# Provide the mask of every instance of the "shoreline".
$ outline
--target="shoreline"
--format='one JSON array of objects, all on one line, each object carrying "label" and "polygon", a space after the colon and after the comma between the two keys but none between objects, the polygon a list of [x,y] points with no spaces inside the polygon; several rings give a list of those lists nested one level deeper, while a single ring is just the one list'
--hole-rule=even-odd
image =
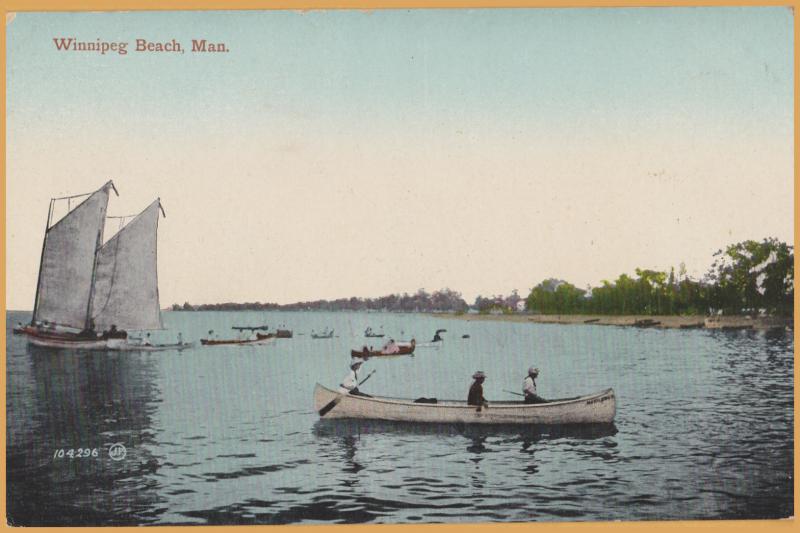
[{"label": "shoreline", "polygon": [[470,321],[499,321],[545,324],[586,325],[619,326],[630,327],[665,329],[765,330],[793,328],[793,319],[789,317],[705,316],[699,315],[680,316],[674,315],[536,315],[514,314],[509,315],[436,313],[431,313],[434,317]]}]

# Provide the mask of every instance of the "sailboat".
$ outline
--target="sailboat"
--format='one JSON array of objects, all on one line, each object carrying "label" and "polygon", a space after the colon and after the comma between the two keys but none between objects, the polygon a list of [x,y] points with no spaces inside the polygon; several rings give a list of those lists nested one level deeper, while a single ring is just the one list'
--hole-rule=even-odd
[{"label": "sailboat", "polygon": [[[158,198],[104,242],[103,235],[110,192],[118,193],[111,180],[99,189],[87,194],[51,199],[43,245],[32,320],[24,330],[30,343],[43,347],[87,349],[135,349],[136,345],[128,343],[127,330],[147,330],[162,329],[157,280],[157,231],[159,214],[165,214]],[[56,201],[85,197],[59,221],[51,224]]]}]

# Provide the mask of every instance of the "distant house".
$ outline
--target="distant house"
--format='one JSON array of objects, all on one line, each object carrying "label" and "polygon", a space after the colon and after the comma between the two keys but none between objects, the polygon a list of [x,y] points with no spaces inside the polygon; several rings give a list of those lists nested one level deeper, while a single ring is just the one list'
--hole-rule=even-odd
[{"label": "distant house", "polygon": [[517,312],[524,312],[526,303],[525,300],[521,300],[516,303],[516,308]]}]

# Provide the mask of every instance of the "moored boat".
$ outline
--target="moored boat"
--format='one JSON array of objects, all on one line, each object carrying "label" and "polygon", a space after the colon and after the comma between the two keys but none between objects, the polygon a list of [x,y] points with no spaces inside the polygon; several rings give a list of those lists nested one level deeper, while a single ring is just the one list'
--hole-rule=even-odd
[{"label": "moored boat", "polygon": [[278,338],[291,338],[293,337],[293,333],[291,330],[283,329],[277,329],[275,334],[274,336]]},{"label": "moored boat", "polygon": [[488,408],[480,409],[463,401],[451,400],[437,400],[422,402],[406,399],[373,396],[369,397],[339,393],[317,383],[314,390],[314,408],[323,418],[340,418],[432,423],[503,424],[548,425],[573,424],[605,424],[613,422],[616,412],[616,401],[614,392],[611,388],[592,394],[575,398],[554,400],[541,404],[526,404],[520,401],[505,401],[491,402]]}]

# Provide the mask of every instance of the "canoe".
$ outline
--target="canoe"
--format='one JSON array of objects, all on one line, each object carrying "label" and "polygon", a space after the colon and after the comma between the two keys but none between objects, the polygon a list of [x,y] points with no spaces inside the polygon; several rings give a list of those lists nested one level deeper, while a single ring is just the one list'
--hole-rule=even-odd
[{"label": "canoe", "polygon": [[613,389],[609,389],[581,397],[551,401],[544,404],[526,404],[520,401],[490,402],[489,407],[478,411],[476,406],[468,406],[465,401],[443,400],[432,403],[416,403],[412,400],[386,397],[365,397],[338,393],[317,383],[314,390],[314,409],[324,418],[366,419],[423,423],[507,424],[536,424],[545,425],[568,424],[607,424],[613,422],[616,411],[616,401]]},{"label": "canoe", "polygon": [[441,341],[434,341],[416,344],[415,346],[419,348],[437,348],[443,346],[443,340]]},{"label": "canoe", "polygon": [[182,342],[184,343],[162,344],[153,344],[149,345],[135,344],[127,344],[117,349],[124,351],[139,351],[150,352],[174,350],[182,350],[190,348],[194,346],[194,343],[190,342]]},{"label": "canoe", "polygon": [[224,345],[255,345],[266,344],[274,339],[276,335],[270,334],[265,335],[257,334],[257,339],[201,339],[201,344],[209,346]]}]

